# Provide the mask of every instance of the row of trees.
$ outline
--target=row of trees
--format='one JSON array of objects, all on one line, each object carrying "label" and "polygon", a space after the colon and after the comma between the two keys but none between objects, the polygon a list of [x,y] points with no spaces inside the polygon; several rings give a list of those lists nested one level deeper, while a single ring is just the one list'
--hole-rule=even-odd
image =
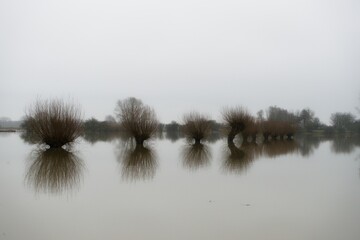
[{"label": "row of trees", "polygon": [[38,101],[28,109],[23,126],[34,133],[40,143],[44,143],[53,148],[57,148],[72,142],[83,133],[84,129],[88,131],[103,131],[112,132],[120,130],[127,133],[129,138],[133,139],[138,145],[143,145],[144,141],[154,136],[157,132],[159,128],[161,129],[180,131],[190,140],[198,144],[203,140],[208,138],[214,132],[219,132],[226,134],[229,143],[233,141],[236,135],[241,134],[244,140],[250,139],[254,141],[260,133],[266,141],[270,138],[286,138],[291,139],[297,130],[312,131],[312,130],[337,131],[341,132],[348,131],[360,131],[359,122],[351,113],[336,113],[331,116],[332,128],[321,123],[312,110],[306,109],[297,112],[293,112],[274,106],[269,107],[266,111],[260,110],[256,117],[251,115],[247,110],[241,107],[228,108],[224,108],[222,112],[223,123],[217,123],[207,115],[196,112],[192,112],[184,115],[181,125],[175,122],[166,125],[160,124],[153,109],[138,99],[131,97],[117,102],[115,110],[115,117],[109,116],[102,122],[93,118],[85,121],[82,120],[81,112],[78,106],[58,100]]},{"label": "row of trees", "polygon": [[[232,142],[237,134],[242,134],[243,138],[255,141],[258,134],[262,133],[265,139],[283,137],[291,139],[296,131],[296,125],[291,120],[260,120],[255,118],[245,109],[240,107],[230,108],[225,108],[222,113],[224,122],[220,124],[211,119],[208,115],[195,112],[185,113],[181,125],[174,122],[168,125],[159,124],[154,110],[141,102],[141,100],[134,98],[128,98],[117,103],[115,110],[115,115],[118,122],[108,122],[108,124],[114,124],[114,126],[119,126],[119,130],[122,130],[128,133],[129,137],[133,138],[138,145],[143,145],[144,141],[154,136],[159,128],[163,130],[164,128],[169,131],[174,131],[181,132],[191,143],[200,144],[202,140],[207,140],[215,132],[221,132],[227,135],[228,142]],[[91,119],[85,122],[85,126],[96,126],[95,121]],[[98,122],[98,126],[102,126],[102,122]],[[108,127],[102,127],[107,129]]]}]

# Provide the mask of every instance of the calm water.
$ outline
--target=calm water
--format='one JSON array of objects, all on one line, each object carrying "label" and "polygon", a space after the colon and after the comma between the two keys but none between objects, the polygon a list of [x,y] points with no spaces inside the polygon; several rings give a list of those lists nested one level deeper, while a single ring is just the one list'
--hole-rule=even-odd
[{"label": "calm water", "polygon": [[0,133],[0,239],[22,240],[117,239],[275,239],[360,240],[360,141],[348,139],[321,139],[302,138],[295,141],[279,141],[266,144],[247,144],[240,147],[236,145],[228,146],[225,140],[221,139],[204,145],[188,146],[183,139],[172,136],[156,139],[146,148],[136,148],[113,136],[88,136],[77,143],[72,153],[60,150],[54,151],[41,151],[20,137],[18,133],[6,134]]}]

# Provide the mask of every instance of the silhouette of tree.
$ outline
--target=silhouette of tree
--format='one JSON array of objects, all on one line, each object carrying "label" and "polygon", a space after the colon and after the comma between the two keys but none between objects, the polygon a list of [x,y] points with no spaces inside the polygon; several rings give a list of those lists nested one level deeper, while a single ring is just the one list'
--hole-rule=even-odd
[{"label": "silhouette of tree", "polygon": [[133,97],[131,97],[124,100],[119,100],[116,106],[115,111],[116,117],[118,118],[121,128],[134,138],[137,144],[143,145],[143,142],[148,139],[155,136],[159,122],[158,121],[154,110],[148,106],[143,104],[142,101]]},{"label": "silhouette of tree", "polygon": [[184,117],[184,125],[182,126],[182,130],[185,136],[189,139],[194,139],[195,143],[199,144],[202,139],[204,139],[208,138],[211,133],[212,123],[208,117],[199,113],[195,112],[191,112],[193,113],[186,114]]},{"label": "silhouette of tree", "polygon": [[81,116],[82,115],[79,107],[71,103],[65,103],[63,100],[57,99],[51,100],[37,100],[28,110],[25,119],[27,130],[33,132],[41,144],[42,143],[46,144],[52,148],[58,148],[63,146],[63,145],[71,143],[83,133],[83,122]]},{"label": "silhouette of tree", "polygon": [[246,128],[250,126],[254,123],[254,119],[251,115],[245,108],[240,107],[237,107],[233,108],[225,108],[222,113],[222,114],[225,124],[226,129],[228,133],[228,142],[232,142],[237,134],[243,132]]}]

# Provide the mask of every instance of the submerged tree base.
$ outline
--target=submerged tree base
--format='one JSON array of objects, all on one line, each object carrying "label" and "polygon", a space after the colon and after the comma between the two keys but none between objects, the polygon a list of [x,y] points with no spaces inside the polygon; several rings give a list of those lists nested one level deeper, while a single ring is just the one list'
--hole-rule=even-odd
[{"label": "submerged tree base", "polygon": [[61,147],[65,145],[66,144],[59,145],[55,145],[47,144],[47,146],[49,146],[51,148],[63,148]]}]

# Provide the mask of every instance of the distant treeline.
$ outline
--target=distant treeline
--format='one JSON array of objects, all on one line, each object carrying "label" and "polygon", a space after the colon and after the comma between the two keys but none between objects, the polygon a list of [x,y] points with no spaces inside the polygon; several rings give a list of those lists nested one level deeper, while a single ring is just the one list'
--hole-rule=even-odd
[{"label": "distant treeline", "polygon": [[[272,106],[267,109],[258,111],[255,119],[259,121],[272,121],[289,122],[294,123],[297,128],[297,132],[312,133],[321,133],[327,135],[349,133],[360,133],[360,119],[356,119],[354,115],[350,113],[333,113],[330,120],[331,125],[327,125],[321,122],[318,117],[315,116],[315,112],[308,108],[293,112],[276,106]],[[89,119],[84,122],[84,131],[119,131],[121,128],[114,117],[108,115],[104,121],[100,121],[94,118]],[[180,121],[172,121],[169,123],[160,123],[158,127],[158,131],[173,132],[179,132],[184,124]],[[221,132],[225,124],[217,122],[214,120],[210,120],[210,123],[212,132]]]}]

